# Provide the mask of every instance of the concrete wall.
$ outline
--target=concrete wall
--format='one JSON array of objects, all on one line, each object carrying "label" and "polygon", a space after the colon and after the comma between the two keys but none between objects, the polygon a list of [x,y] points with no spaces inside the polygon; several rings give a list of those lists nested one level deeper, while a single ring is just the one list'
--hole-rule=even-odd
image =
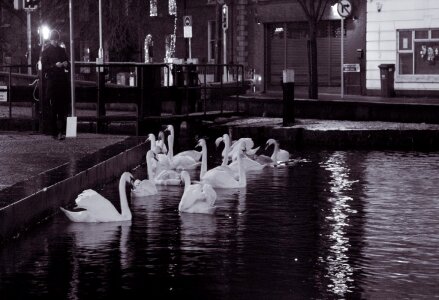
[{"label": "concrete wall", "polygon": [[[367,21],[366,44],[367,50],[366,54],[367,64],[366,86],[368,90],[378,90],[381,88],[380,79],[380,74],[378,66],[383,63],[392,63],[397,64],[397,29],[435,28],[439,28],[439,1],[435,0],[420,1],[416,0],[365,0],[367,3]],[[439,76],[425,76],[416,82],[414,81],[406,81],[395,73],[395,90],[439,90]],[[377,5],[381,5],[381,11],[378,11]]]}]

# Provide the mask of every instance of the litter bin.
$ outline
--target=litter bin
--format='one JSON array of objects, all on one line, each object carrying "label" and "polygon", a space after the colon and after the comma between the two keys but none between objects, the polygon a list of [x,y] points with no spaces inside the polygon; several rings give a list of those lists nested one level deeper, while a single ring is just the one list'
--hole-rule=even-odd
[{"label": "litter bin", "polygon": [[380,64],[378,67],[380,68],[381,90],[381,96],[384,97],[391,97],[395,96],[394,85],[394,78],[395,64]]},{"label": "litter bin", "polygon": [[294,102],[295,74],[293,69],[287,69],[283,71],[282,81],[283,97],[283,126],[293,126],[295,121]]}]

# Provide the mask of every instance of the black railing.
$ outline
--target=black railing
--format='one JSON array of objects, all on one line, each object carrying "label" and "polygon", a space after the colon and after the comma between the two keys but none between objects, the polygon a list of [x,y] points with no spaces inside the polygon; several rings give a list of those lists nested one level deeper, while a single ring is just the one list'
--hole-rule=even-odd
[{"label": "black railing", "polygon": [[[137,121],[137,126],[147,118],[156,117],[183,115],[187,116],[193,113],[202,113],[205,117],[207,112],[216,111],[224,112],[224,99],[236,96],[236,105],[232,111],[239,112],[239,95],[245,92],[248,87],[244,78],[244,67],[240,65],[208,64],[170,64],[115,62],[100,64],[85,62],[75,62],[75,103],[94,103],[96,107],[96,116],[78,116],[79,121],[84,120],[97,122],[98,131],[111,121]],[[32,118],[41,123],[41,119],[44,114],[44,89],[45,79],[41,76],[13,73],[14,69],[29,67],[25,65],[9,65],[0,67],[8,72],[0,72],[0,86],[2,81],[7,82],[7,100],[9,104],[9,117],[12,118],[12,108],[14,102],[33,102],[33,109]],[[136,116],[107,116],[106,105],[112,103],[125,103],[134,104],[136,108]],[[38,96],[36,92],[37,86],[39,91]]]}]

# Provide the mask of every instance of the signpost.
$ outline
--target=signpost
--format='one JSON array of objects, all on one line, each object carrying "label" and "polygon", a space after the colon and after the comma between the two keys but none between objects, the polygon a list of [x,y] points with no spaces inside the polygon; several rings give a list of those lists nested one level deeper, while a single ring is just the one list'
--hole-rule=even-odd
[{"label": "signpost", "polygon": [[193,58],[191,56],[191,47],[192,29],[192,16],[184,16],[183,19],[184,37],[184,38],[188,38],[189,46],[189,58]]},{"label": "signpost", "polygon": [[352,11],[352,7],[351,3],[347,0],[341,0],[337,5],[337,11],[341,18],[341,97],[343,100],[344,96],[344,77],[343,73],[344,57],[344,19],[350,15]]},{"label": "signpost", "polygon": [[[228,28],[228,6],[225,4],[223,4],[222,7],[221,18],[222,22],[223,34],[223,64],[226,65],[227,63],[227,55],[226,40],[227,36],[226,35],[226,31]],[[223,77],[225,82],[227,78],[227,68],[228,67],[224,66],[224,72]]]}]

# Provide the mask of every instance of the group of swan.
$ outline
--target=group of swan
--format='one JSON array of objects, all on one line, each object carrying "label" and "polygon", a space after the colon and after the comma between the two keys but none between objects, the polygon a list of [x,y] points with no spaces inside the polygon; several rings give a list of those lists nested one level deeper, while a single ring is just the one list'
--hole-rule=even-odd
[{"label": "group of swan", "polygon": [[[266,150],[270,145],[274,145],[274,150],[271,157],[256,154],[259,147],[253,148],[254,144],[251,138],[242,138],[231,145],[229,134],[225,134],[215,141],[217,148],[222,141],[224,143],[223,160],[220,166],[207,170],[207,148],[205,139],[200,139],[196,147],[201,147],[201,151],[191,150],[181,152],[175,155],[173,154],[174,134],[174,128],[169,124],[165,130],[170,132],[168,139],[168,148],[165,144],[163,132],[159,134],[160,140],[156,141],[154,134],[148,134],[148,141],[152,144],[146,154],[146,159],[148,179],[141,180],[135,179],[130,172],[124,172],[120,178],[119,184],[120,214],[111,202],[90,188],[82,192],[75,200],[76,206],[81,211],[70,211],[60,208],[72,222],[107,222],[131,220],[132,216],[128,205],[126,185],[131,184],[131,196],[140,197],[154,195],[158,193],[156,185],[179,185],[184,182],[184,190],[178,208],[180,212],[212,214],[215,210],[215,202],[218,196],[213,188],[243,188],[247,186],[246,172],[250,170],[259,170],[269,165],[275,165],[281,161],[287,161],[290,153],[279,148],[278,142],[273,139],[269,139],[266,144]],[[189,174],[186,170],[194,168],[201,165],[199,182],[192,182]],[[229,159],[233,160],[229,165]],[[176,172],[181,169],[181,173]]]}]

